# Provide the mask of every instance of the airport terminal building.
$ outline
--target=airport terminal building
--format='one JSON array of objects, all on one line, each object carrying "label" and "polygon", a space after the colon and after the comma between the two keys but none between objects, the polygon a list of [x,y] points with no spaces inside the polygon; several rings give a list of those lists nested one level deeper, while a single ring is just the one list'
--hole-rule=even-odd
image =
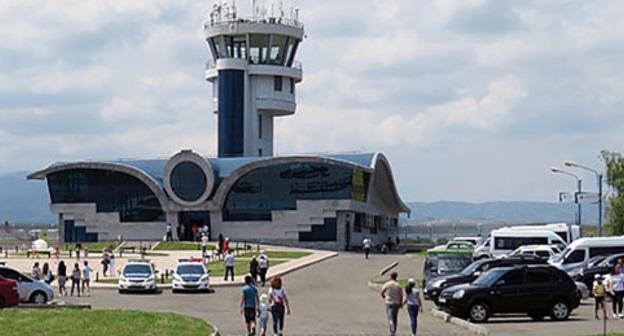
[{"label": "airport terminal building", "polygon": [[177,239],[190,240],[192,226],[209,225],[212,240],[221,234],[235,241],[255,241],[273,244],[341,250],[360,246],[365,235],[378,242],[397,235],[399,215],[410,211],[399,196],[388,160],[383,154],[375,153],[273,156],[273,121],[275,117],[294,114],[296,108],[295,85],[302,81],[302,68],[293,58],[304,35],[303,26],[295,19],[267,18],[240,19],[214,11],[204,26],[207,44],[213,56],[206,69],[206,79],[213,84],[213,101],[218,120],[218,157],[206,157],[189,150],[183,150],[168,159],[140,160],[89,161],[56,163],[30,175],[29,179],[47,180],[51,202],[51,210],[58,215],[61,239],[65,242],[84,242],[114,240],[121,238],[128,240],[162,240],[168,223],[184,232]]}]

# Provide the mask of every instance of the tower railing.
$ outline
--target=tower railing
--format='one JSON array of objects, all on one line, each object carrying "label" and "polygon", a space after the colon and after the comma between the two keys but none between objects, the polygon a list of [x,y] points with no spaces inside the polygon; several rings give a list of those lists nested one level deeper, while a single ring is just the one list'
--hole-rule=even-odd
[{"label": "tower railing", "polygon": [[[216,62],[214,59],[210,59],[205,63],[206,70],[210,70],[216,68]],[[287,67],[286,65],[267,63],[261,63],[256,61],[250,60],[249,59],[249,63],[253,65],[260,65],[279,66],[283,66]],[[294,60],[292,66],[291,64],[290,68],[294,68],[298,70],[302,70],[302,64],[299,60]],[[236,58],[230,57],[229,58],[234,59],[238,59],[240,58]]]},{"label": "tower railing", "polygon": [[242,18],[222,17],[223,18],[216,17],[212,17],[204,23],[204,28],[208,28],[213,27],[238,23],[258,23],[262,24],[283,25],[289,26],[297,28],[302,29],[304,28],[304,24],[300,21],[293,19],[288,18],[268,17],[269,18],[263,17]]}]

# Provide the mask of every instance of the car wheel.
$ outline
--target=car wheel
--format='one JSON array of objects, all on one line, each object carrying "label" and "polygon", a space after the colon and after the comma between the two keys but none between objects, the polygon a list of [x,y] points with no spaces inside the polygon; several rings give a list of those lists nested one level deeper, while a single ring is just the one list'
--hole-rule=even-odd
[{"label": "car wheel", "polygon": [[126,291],[120,289],[118,290],[119,294],[124,294],[125,292]]},{"label": "car wheel", "polygon": [[47,298],[46,294],[40,291],[36,291],[31,295],[30,300],[31,303],[40,304],[44,304],[47,302]]},{"label": "car wheel", "polygon": [[564,301],[560,300],[556,300],[552,305],[550,311],[550,315],[553,320],[560,321],[566,320],[569,317],[570,311],[568,304]]},{"label": "car wheel", "polygon": [[469,316],[470,320],[477,323],[481,323],[485,322],[489,319],[490,313],[489,308],[486,304],[479,302],[477,302],[472,304],[469,311]]}]

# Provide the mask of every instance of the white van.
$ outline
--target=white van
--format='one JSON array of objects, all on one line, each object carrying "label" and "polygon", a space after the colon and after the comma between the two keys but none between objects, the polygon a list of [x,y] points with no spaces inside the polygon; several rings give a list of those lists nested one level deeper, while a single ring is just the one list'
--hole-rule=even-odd
[{"label": "white van", "polygon": [[605,255],[605,256],[620,253],[624,253],[624,236],[620,236],[618,237],[604,237],[582,238],[575,241],[566,247],[566,248],[559,256],[550,260],[551,264],[565,271],[573,269],[594,256]]},{"label": "white van", "polygon": [[505,228],[492,231],[489,246],[490,257],[498,257],[511,252],[520,247],[526,245],[555,245],[563,247],[567,245],[565,241],[558,235],[551,231],[537,230],[533,231],[515,230]]},{"label": "white van", "polygon": [[536,225],[527,225],[506,227],[506,229],[522,231],[534,231],[536,230],[551,231],[555,233],[561,237],[568,245],[575,240],[580,238],[581,233],[579,225],[569,225],[565,223],[552,223],[554,224]]}]

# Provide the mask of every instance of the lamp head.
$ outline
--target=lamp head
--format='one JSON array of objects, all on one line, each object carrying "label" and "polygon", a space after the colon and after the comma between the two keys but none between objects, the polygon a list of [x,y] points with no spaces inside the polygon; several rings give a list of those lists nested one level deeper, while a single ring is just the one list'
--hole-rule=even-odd
[{"label": "lamp head", "polygon": [[551,172],[556,173],[558,173],[562,171],[558,168],[556,167],[552,167],[550,168]]},{"label": "lamp head", "polygon": [[564,163],[565,166],[570,167],[576,166],[576,163],[572,161],[568,160],[567,159]]}]

